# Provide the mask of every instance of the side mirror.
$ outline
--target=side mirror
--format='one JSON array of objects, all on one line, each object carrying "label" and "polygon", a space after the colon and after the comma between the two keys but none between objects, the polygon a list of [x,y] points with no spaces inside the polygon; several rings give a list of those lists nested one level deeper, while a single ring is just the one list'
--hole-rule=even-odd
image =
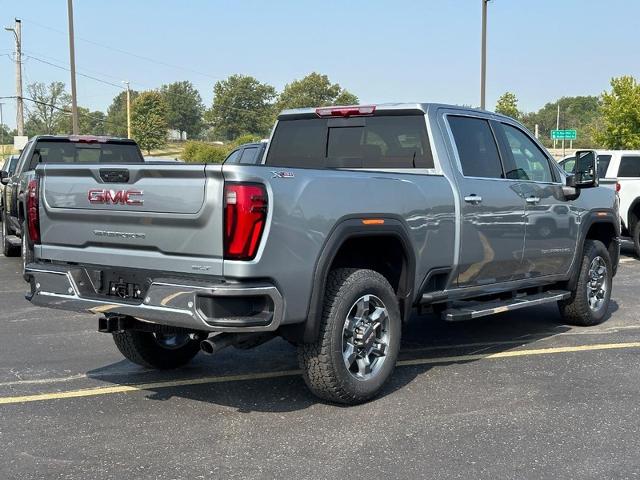
[{"label": "side mirror", "polygon": [[599,185],[598,172],[598,157],[596,152],[592,150],[578,150],[576,154],[574,171],[574,175],[567,178],[567,186],[573,187],[579,189],[596,187]]},{"label": "side mirror", "polygon": [[0,183],[3,185],[7,185],[9,182],[9,173],[6,171],[2,170],[1,172],[0,170]]}]

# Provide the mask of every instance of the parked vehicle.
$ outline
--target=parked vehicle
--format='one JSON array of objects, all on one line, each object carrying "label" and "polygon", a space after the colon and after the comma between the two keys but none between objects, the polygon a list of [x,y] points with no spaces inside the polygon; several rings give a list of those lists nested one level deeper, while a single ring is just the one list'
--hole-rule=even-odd
[{"label": "parked vehicle", "polygon": [[[82,176],[90,172],[101,172],[97,170],[88,170],[87,165],[108,164],[120,164],[145,163],[139,148],[133,140],[90,136],[35,136],[27,143],[20,156],[13,172],[3,169],[0,173],[0,182],[4,187],[3,195],[2,226],[0,240],[4,256],[18,256],[22,251],[23,261],[27,263],[32,260],[32,249],[27,247],[22,240],[29,237],[29,233],[35,234],[36,225],[28,222],[28,212],[37,209],[38,200],[35,196],[38,180],[35,174],[36,167],[42,164],[50,165],[71,165],[76,175]],[[72,205],[75,201],[68,192],[61,192],[59,200],[63,204]],[[114,178],[122,182],[126,178],[113,171]],[[67,178],[66,182],[73,183],[73,178]]]},{"label": "parked vehicle", "polygon": [[[9,155],[4,162],[1,168],[1,171],[6,171],[8,176],[12,175],[15,170],[19,156],[15,155]],[[4,184],[0,183],[0,223],[2,220],[2,212],[4,209],[4,195],[3,195],[5,187]]]},{"label": "parked vehicle", "polygon": [[[622,225],[622,235],[630,238],[634,244],[636,255],[640,257],[640,150],[597,150],[598,158],[598,169],[601,184],[615,190],[618,194],[620,199],[620,214]],[[568,157],[559,162],[565,171],[572,174],[575,164],[575,157]]]},{"label": "parked vehicle", "polygon": [[[618,203],[614,191],[598,187],[595,152],[579,152],[577,174],[568,177],[541,145],[521,125],[508,117],[472,109],[437,104],[395,104],[292,110],[281,113],[263,159],[259,165],[153,165],[149,164],[83,165],[44,164],[38,167],[26,212],[34,258],[24,269],[31,288],[27,298],[36,305],[100,314],[99,331],[111,333],[118,348],[131,361],[151,368],[173,368],[189,362],[201,349],[210,354],[231,345],[244,349],[280,335],[297,345],[305,382],[316,395],[334,402],[357,403],[375,397],[390,376],[399,354],[401,327],[414,308],[439,312],[446,320],[459,321],[544,303],[559,303],[564,322],[592,326],[605,320],[619,255]],[[568,217],[568,221],[542,237],[528,228],[528,218]]]},{"label": "parked vehicle", "polygon": [[232,151],[226,158],[223,163],[226,164],[257,164],[261,163],[265,151],[268,144],[265,140],[260,142],[254,142],[241,145]]}]

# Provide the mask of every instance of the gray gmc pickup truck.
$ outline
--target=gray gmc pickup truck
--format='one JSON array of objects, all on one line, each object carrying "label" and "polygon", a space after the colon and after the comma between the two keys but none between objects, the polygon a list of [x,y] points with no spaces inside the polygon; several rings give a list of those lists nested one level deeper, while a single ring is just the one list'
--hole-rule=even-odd
[{"label": "gray gmc pickup truck", "polygon": [[37,181],[28,196],[27,211],[33,260],[24,269],[32,290],[26,297],[36,305],[99,314],[99,331],[111,333],[119,350],[131,361],[152,368],[171,368],[185,364],[201,350],[210,354],[228,346],[248,349],[278,335],[297,345],[305,382],[316,395],[334,402],[359,403],[376,396],[390,376],[399,353],[402,322],[408,320],[413,310],[438,312],[445,320],[456,321],[556,301],[565,322],[591,326],[605,320],[619,255],[620,225],[616,192],[598,187],[597,158],[592,150],[577,152],[575,175],[567,175],[529,132],[512,119],[484,111],[437,104],[390,104],[293,110],[280,114],[263,159],[258,165],[164,164],[42,164],[36,168]]}]

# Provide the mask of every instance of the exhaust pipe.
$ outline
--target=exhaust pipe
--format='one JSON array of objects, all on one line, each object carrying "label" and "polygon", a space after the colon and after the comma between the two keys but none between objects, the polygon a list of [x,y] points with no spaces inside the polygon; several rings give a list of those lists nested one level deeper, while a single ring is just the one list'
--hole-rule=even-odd
[{"label": "exhaust pipe", "polygon": [[236,335],[227,333],[222,333],[201,341],[200,346],[201,349],[205,354],[212,355],[225,348],[233,344],[236,339]]}]

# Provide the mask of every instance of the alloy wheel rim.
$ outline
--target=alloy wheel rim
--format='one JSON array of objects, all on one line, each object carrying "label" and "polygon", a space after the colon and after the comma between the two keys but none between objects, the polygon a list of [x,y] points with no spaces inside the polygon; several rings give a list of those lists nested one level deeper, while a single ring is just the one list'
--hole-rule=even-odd
[{"label": "alloy wheel rim", "polygon": [[601,256],[596,256],[591,262],[588,273],[587,290],[587,296],[590,309],[595,312],[599,311],[603,307],[608,289],[607,274],[607,268],[605,260]]},{"label": "alloy wheel rim", "polygon": [[342,332],[342,354],[345,367],[353,377],[359,380],[368,380],[377,375],[385,362],[390,340],[389,317],[387,308],[377,296],[368,294],[360,297],[351,307],[345,320]]},{"label": "alloy wheel rim", "polygon": [[155,340],[157,344],[163,348],[171,350],[178,349],[185,346],[191,339],[190,334],[166,334],[154,332],[153,335]]}]

